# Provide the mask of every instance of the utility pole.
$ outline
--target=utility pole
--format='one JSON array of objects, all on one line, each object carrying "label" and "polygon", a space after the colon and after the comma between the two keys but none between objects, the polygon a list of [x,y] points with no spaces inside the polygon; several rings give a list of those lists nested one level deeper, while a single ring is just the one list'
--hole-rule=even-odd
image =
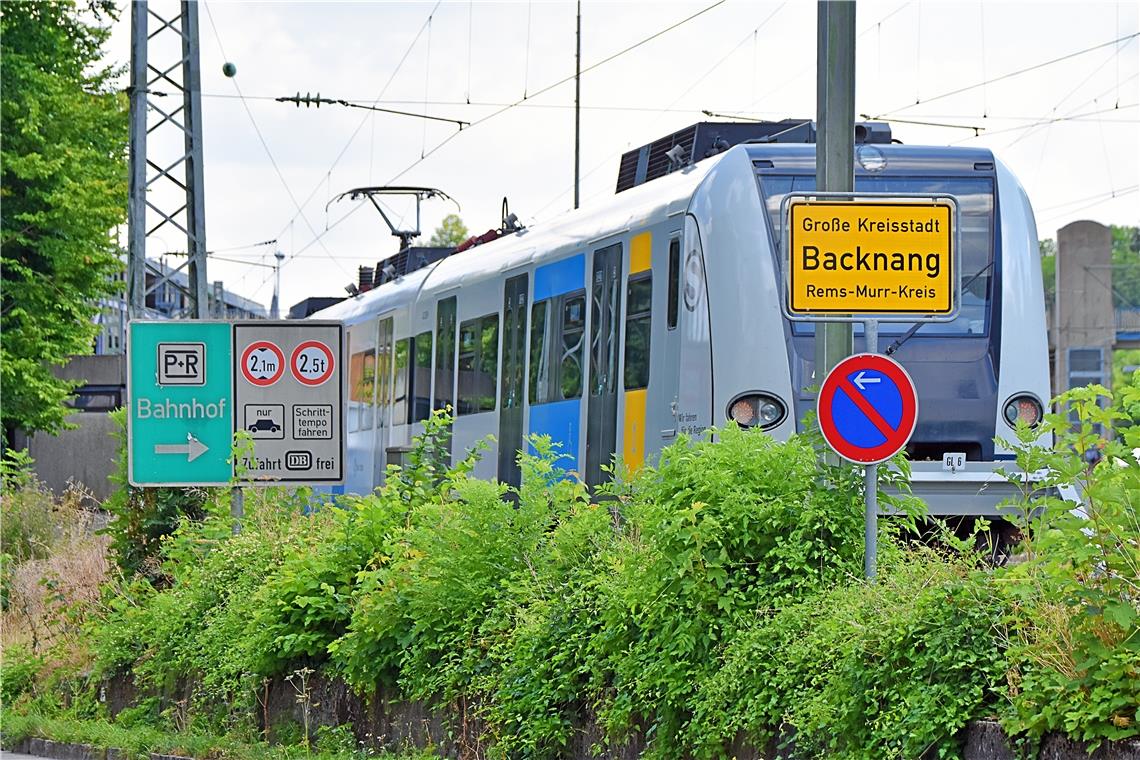
[{"label": "utility pole", "polygon": [[275,280],[273,293],[270,312],[270,319],[276,320],[280,319],[279,300],[281,267],[285,256],[279,249],[274,254],[276,261],[274,274]]},{"label": "utility pole", "polygon": [[580,198],[580,189],[579,185],[580,175],[580,85],[581,63],[581,0],[578,0],[577,5],[576,65],[575,84],[575,146],[574,169],[574,209],[579,208]]},{"label": "utility pole", "polygon": [[[853,192],[855,57],[855,21],[856,5],[854,0],[819,0],[817,35],[817,106],[816,187],[819,192]],[[830,370],[854,350],[851,323],[817,322],[815,334],[815,384],[819,385]]]},{"label": "utility pole", "polygon": [[[128,221],[128,294],[130,317],[140,317],[145,311],[146,297],[167,282],[184,293],[190,303],[187,317],[208,318],[207,255],[205,230],[200,71],[199,64],[198,2],[183,0],[177,4],[131,0],[132,25],[129,142],[130,167]],[[146,283],[146,243],[150,237],[168,225],[186,235],[187,259],[180,266],[159,272],[150,288]],[[160,156],[152,148],[148,153],[148,136],[165,146],[181,137],[172,156]],[[164,44],[172,35],[179,35],[180,57],[170,56],[172,45]],[[153,63],[147,54],[153,40],[155,52],[164,52],[168,57]],[[188,282],[185,287],[171,278],[185,268]],[[154,8],[180,8],[174,17],[162,16]],[[147,208],[157,216],[157,223],[148,227]],[[157,115],[148,125],[148,114]]]}]

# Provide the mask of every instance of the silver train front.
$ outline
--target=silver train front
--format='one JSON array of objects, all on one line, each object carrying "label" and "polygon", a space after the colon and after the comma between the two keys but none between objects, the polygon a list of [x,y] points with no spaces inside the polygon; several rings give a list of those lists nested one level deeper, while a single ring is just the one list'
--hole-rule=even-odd
[{"label": "silver train front", "polygon": [[[786,193],[814,189],[814,145],[743,145],[555,220],[454,255],[314,315],[346,322],[350,387],[347,492],[365,493],[382,482],[387,463],[399,461],[431,409],[451,405],[456,411],[451,444],[454,458],[483,438],[494,437],[475,474],[517,483],[514,455],[529,434],[547,434],[562,446],[565,466],[592,485],[607,476],[601,468],[616,456],[630,470],[642,466],[681,434],[698,434],[751,404],[753,423],[780,440],[795,434],[814,402],[814,336],[810,325],[787,321],[782,312],[779,203]],[[885,328],[881,343],[899,342],[895,356],[916,379],[920,418],[910,447],[914,489],[936,515],[992,515],[1014,489],[999,471],[1013,465],[1010,449],[993,439],[1013,437],[1007,411],[1030,398],[1040,409],[1049,396],[1048,353],[1037,238],[1031,207],[1017,179],[986,150],[876,145],[874,159],[857,168],[856,188],[879,192],[932,192],[954,195],[963,211],[962,271],[969,277],[982,270],[964,294],[960,318],[946,325],[925,325],[907,339],[905,323]],[[965,469],[943,470],[943,453],[966,453]]]}]

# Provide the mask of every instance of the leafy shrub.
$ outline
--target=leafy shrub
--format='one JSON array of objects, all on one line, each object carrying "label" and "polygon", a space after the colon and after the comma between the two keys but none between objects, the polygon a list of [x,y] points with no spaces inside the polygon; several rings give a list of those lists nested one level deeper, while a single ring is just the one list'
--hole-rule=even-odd
[{"label": "leafy shrub", "polygon": [[[582,723],[584,705],[599,692],[605,677],[596,650],[605,633],[599,588],[613,568],[615,546],[619,538],[611,512],[603,505],[588,503],[579,484],[559,479],[560,486],[550,494],[553,523],[545,542],[528,557],[526,570],[512,577],[506,594],[478,632],[490,643],[488,653],[493,668],[473,681],[473,692],[486,695],[496,754],[502,757],[531,757],[552,755],[569,742],[576,724]],[[537,459],[531,463],[549,466],[553,475],[561,474],[550,459]]]},{"label": "leafy shrub", "polygon": [[5,450],[0,465],[0,547],[5,555],[15,564],[34,558],[44,558],[48,555],[56,534],[57,517],[54,513],[57,507],[50,491],[39,482],[32,470],[33,461],[26,451]]},{"label": "leafy shrub", "polygon": [[[397,679],[407,694],[417,698],[452,698],[479,673],[489,667],[487,643],[478,631],[492,615],[500,599],[532,562],[539,545],[568,503],[585,500],[584,487],[554,477],[553,454],[548,438],[530,441],[542,453],[520,456],[524,482],[516,505],[504,498],[506,487],[468,477],[473,459],[445,475],[432,490],[423,490],[388,544],[387,552],[376,568],[360,573],[353,618],[346,635],[331,646],[337,662],[353,685],[365,689]],[[409,481],[403,477],[389,480],[396,492],[407,491]],[[389,498],[387,486],[375,498]]]},{"label": "leafy shrub", "polygon": [[[1030,443],[1040,432],[1019,428],[1016,449],[1019,466],[1026,472],[1046,468],[1050,474],[1041,486],[1076,486],[1084,506],[1080,509],[1047,494],[1047,490],[1028,490],[1018,503],[1027,529],[1026,562],[1007,571],[1003,587],[1012,609],[1008,619],[1012,708],[1005,715],[1006,728],[1036,738],[1048,731],[1061,731],[1073,737],[1095,741],[1140,735],[1137,712],[1140,695],[1140,451],[1128,447],[1140,445],[1140,373],[1113,406],[1111,394],[1099,385],[1071,390],[1057,399],[1058,414],[1047,415],[1046,430],[1056,435],[1057,443],[1052,452],[1035,450]],[[1125,441],[1107,437],[1117,425],[1123,429]],[[1098,451],[1100,460],[1090,465],[1083,454]]]},{"label": "leafy shrub", "polygon": [[39,673],[44,665],[43,659],[24,646],[8,644],[0,652],[0,701],[5,705],[10,705],[34,687]]},{"label": "leafy shrub", "polygon": [[247,631],[257,608],[255,598],[267,574],[280,564],[285,553],[298,542],[308,522],[302,513],[310,494],[305,490],[291,493],[279,488],[248,492],[242,532],[232,536],[228,504],[207,503],[208,515],[203,521],[186,520],[163,542],[161,571],[169,586],[159,590],[142,575],[121,583],[110,592],[105,618],[93,629],[99,671],[106,674],[129,668],[138,685],[169,695],[177,687],[191,685],[203,719],[216,719],[226,726],[239,717],[247,719],[253,713],[232,710],[233,705],[251,705],[254,697],[253,662],[257,655]]},{"label": "leafy shrub", "polygon": [[109,413],[116,426],[116,438],[118,451],[116,472],[110,478],[118,486],[102,506],[112,517],[105,531],[111,538],[111,550],[120,568],[128,575],[140,573],[161,584],[167,580],[160,572],[163,539],[174,533],[183,519],[202,520],[206,515],[208,500],[218,497],[210,489],[196,488],[142,488],[129,485],[127,473],[127,417],[125,408]]},{"label": "leafy shrub", "polygon": [[715,671],[717,649],[758,613],[780,602],[801,597],[860,572],[863,551],[860,482],[854,479],[836,481],[834,472],[820,467],[814,450],[802,438],[779,444],[764,434],[729,426],[720,431],[718,442],[678,443],[663,451],[659,465],[630,484],[629,502],[622,511],[629,518],[612,572],[600,587],[607,640],[599,643],[614,695],[602,703],[601,717],[612,732],[638,727],[652,738],[651,746],[662,757],[676,756],[673,737],[681,735],[696,684]]},{"label": "leafy shrub", "polygon": [[722,669],[706,683],[698,699],[691,732],[704,757],[717,757],[741,733],[760,746],[777,739],[779,733],[793,735],[797,756],[837,758],[904,758],[957,756],[956,732],[996,701],[1005,671],[994,624],[1003,611],[993,592],[993,582],[966,561],[951,561],[924,550],[901,555],[895,551],[875,583],[854,583],[833,588],[764,617],[727,646]]}]

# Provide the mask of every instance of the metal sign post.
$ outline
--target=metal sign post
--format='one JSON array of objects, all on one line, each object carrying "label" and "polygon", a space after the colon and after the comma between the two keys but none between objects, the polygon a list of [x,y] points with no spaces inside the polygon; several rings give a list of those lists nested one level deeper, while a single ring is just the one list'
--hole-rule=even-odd
[{"label": "metal sign post", "polygon": [[[864,565],[865,577],[869,580],[874,580],[877,574],[877,532],[878,528],[877,478],[878,463],[872,463],[865,466],[864,471],[865,505],[865,550]],[[870,354],[878,354],[878,320],[870,319],[864,322],[864,332],[866,344],[866,352]]]},{"label": "metal sign post", "polygon": [[872,319],[865,322],[869,351],[844,359],[829,373],[820,390],[818,402],[818,417],[821,431],[829,446],[844,459],[864,466],[865,498],[865,572],[868,579],[874,578],[876,571],[877,535],[877,465],[898,453],[910,439],[917,423],[918,402],[914,384],[906,370],[897,361],[876,353],[878,322]]},{"label": "metal sign post", "polygon": [[958,318],[961,278],[957,259],[959,247],[958,205],[954,197],[931,195],[879,195],[848,193],[789,194],[783,201],[784,313],[791,320],[821,322],[863,322],[867,352],[843,360],[825,376],[817,402],[818,419],[826,442],[841,457],[864,466],[865,504],[865,574],[869,580],[875,578],[877,558],[877,465],[905,448],[917,421],[917,396],[912,381],[899,363],[878,353],[879,322],[946,322]]}]

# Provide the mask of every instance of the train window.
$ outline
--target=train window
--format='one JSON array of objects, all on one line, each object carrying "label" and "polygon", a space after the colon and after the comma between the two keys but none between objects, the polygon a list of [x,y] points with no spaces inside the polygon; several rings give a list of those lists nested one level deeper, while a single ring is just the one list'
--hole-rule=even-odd
[{"label": "train window", "polygon": [[560,376],[559,387],[563,399],[577,398],[581,396],[583,379],[582,366],[582,354],[584,343],[585,299],[584,294],[564,301],[562,311]]},{"label": "train window", "polygon": [[497,393],[498,347],[498,333],[499,319],[498,314],[492,314],[480,318],[462,322],[459,333],[459,372],[457,414],[462,415],[494,410]]},{"label": "train window", "polygon": [[650,365],[651,307],[651,278],[648,272],[643,275],[630,278],[627,288],[627,305],[624,380],[625,390],[639,389],[648,387]]},{"label": "train window", "polygon": [[372,429],[373,423],[373,402],[376,373],[374,349],[370,349],[351,354],[349,365],[349,410],[348,431],[353,432]]},{"label": "train window", "polygon": [[455,333],[456,315],[456,297],[452,296],[439,302],[437,306],[437,322],[436,337],[434,409],[442,409],[449,405],[454,408]]},{"label": "train window", "polygon": [[404,424],[408,421],[409,415],[408,406],[410,357],[412,353],[412,338],[397,340],[395,348],[395,369],[393,385],[393,399],[392,424]]},{"label": "train window", "polygon": [[592,316],[590,343],[590,397],[612,397],[618,389],[619,334],[621,317],[620,290],[620,274],[621,244],[619,243],[595,251],[592,272],[591,308]]},{"label": "train window", "polygon": [[546,317],[550,304],[549,300],[543,300],[532,305],[531,322],[531,336],[529,378],[529,402],[533,404],[545,402],[551,400],[547,388],[550,375],[549,366],[549,343],[546,325]]},{"label": "train window", "polygon": [[581,290],[574,293],[560,295],[534,304],[531,315],[530,402],[536,404],[581,398],[583,381],[582,362],[584,346],[585,294]]},{"label": "train window", "polygon": [[417,335],[414,340],[413,367],[410,396],[412,400],[412,406],[410,410],[410,422],[422,421],[430,417],[430,390],[432,355],[432,331],[426,331]]},{"label": "train window", "polygon": [[380,427],[392,424],[392,418],[384,410],[391,402],[391,378],[393,366],[393,347],[392,324],[391,318],[380,320],[379,329],[379,340],[377,354],[377,383],[376,406],[379,407],[376,412],[376,426]]},{"label": "train window", "polygon": [[680,266],[680,238],[674,238],[670,240],[669,253],[668,280],[667,323],[667,329],[672,330],[676,328],[678,321]]}]

